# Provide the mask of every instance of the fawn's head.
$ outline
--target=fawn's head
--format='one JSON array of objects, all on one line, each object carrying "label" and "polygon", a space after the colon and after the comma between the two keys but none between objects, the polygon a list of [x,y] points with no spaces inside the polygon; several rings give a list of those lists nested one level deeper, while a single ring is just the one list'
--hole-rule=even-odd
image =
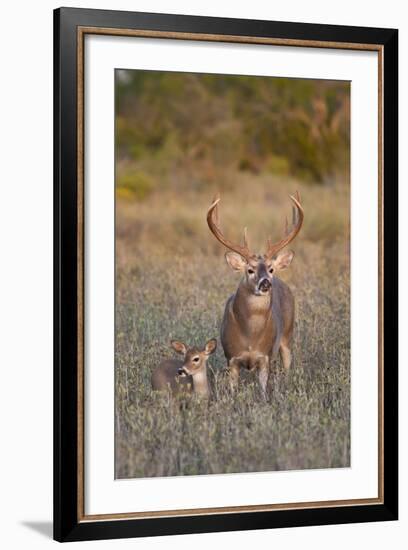
[{"label": "fawn's head", "polygon": [[244,275],[244,283],[251,293],[257,296],[267,295],[271,292],[273,275],[278,271],[285,269],[289,266],[295,253],[289,250],[281,252],[296,236],[299,232],[303,223],[304,213],[300,201],[300,197],[297,192],[295,197],[289,196],[293,203],[292,220],[291,228],[286,220],[284,237],[279,241],[274,243],[268,238],[266,251],[263,255],[255,254],[250,251],[247,238],[246,227],[244,231],[243,245],[236,244],[224,237],[219,227],[218,210],[219,197],[214,200],[207,213],[207,222],[210,229],[219,242],[229,249],[225,256],[228,264],[234,271],[239,272]]},{"label": "fawn's head", "polygon": [[184,356],[183,365],[179,368],[178,373],[181,376],[185,376],[189,375],[193,376],[205,369],[207,360],[210,355],[215,352],[217,345],[217,341],[215,338],[208,341],[202,350],[195,347],[190,348],[180,341],[172,341],[171,344],[174,350]]}]

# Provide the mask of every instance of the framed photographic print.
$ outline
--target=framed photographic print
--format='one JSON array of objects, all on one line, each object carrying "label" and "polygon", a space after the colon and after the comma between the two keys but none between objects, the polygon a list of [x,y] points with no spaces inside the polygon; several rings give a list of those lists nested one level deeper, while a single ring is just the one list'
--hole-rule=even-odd
[{"label": "framed photographic print", "polygon": [[224,531],[397,519],[397,30],[63,8],[54,13],[55,349],[54,396],[54,537],[62,541]]}]

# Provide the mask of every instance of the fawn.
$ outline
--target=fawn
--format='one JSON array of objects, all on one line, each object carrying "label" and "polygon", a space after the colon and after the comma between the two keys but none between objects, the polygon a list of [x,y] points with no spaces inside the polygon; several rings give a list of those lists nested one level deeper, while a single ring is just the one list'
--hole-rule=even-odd
[{"label": "fawn", "polygon": [[211,339],[206,344],[203,350],[193,347],[188,348],[185,344],[179,341],[172,341],[171,344],[174,350],[184,356],[184,360],[170,359],[165,360],[153,371],[151,381],[153,390],[170,390],[173,395],[183,392],[194,393],[204,397],[209,397],[210,393],[209,384],[207,378],[207,369],[206,365],[208,357],[216,350],[217,344],[217,339]]}]

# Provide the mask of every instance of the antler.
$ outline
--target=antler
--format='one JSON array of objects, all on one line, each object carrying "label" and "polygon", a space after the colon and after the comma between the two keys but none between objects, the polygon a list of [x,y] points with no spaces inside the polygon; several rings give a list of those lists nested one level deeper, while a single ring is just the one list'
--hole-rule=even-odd
[{"label": "antler", "polygon": [[247,238],[247,231],[244,227],[244,232],[243,245],[235,244],[225,238],[221,231],[219,227],[218,204],[220,201],[219,195],[216,195],[213,200],[213,202],[209,208],[207,215],[207,221],[209,228],[219,242],[229,249],[239,254],[248,261],[252,255],[249,249]]},{"label": "antler", "polygon": [[289,230],[288,222],[286,217],[285,230],[285,237],[281,240],[275,243],[272,243],[271,239],[268,239],[267,244],[267,250],[265,256],[270,259],[278,253],[282,249],[286,246],[294,239],[301,229],[304,217],[304,212],[300,202],[300,195],[296,190],[296,197],[290,195],[290,198],[294,204],[292,208],[292,225]]}]

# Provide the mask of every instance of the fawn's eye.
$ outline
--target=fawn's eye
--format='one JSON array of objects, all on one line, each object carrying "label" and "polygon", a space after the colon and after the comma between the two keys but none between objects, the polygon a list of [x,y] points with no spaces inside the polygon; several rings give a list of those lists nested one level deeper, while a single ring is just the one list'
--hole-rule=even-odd
[{"label": "fawn's eye", "polygon": [[254,275],[254,270],[250,268],[248,270],[248,274],[252,275],[253,273]]},{"label": "fawn's eye", "polygon": [[270,268],[269,271],[270,275],[271,274],[274,272],[274,268]]},{"label": "fawn's eye", "polygon": [[193,362],[197,363],[199,361],[199,357],[194,357],[193,360]]}]

